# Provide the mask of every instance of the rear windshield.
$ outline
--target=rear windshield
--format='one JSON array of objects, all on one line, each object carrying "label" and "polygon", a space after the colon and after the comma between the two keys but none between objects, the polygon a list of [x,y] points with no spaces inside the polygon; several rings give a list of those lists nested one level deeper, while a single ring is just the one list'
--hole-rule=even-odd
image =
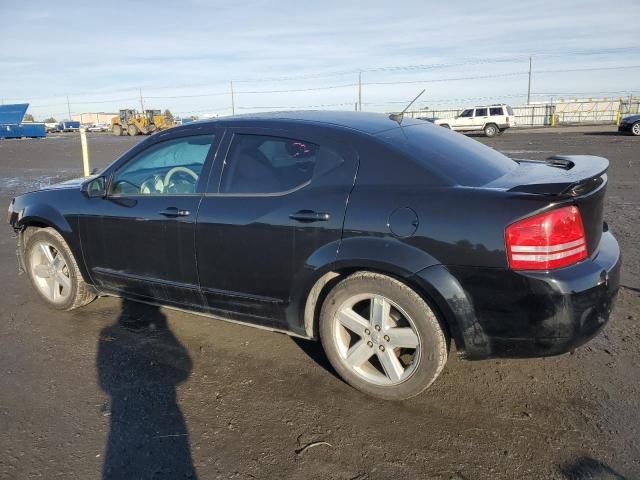
[{"label": "rear windshield", "polygon": [[504,175],[517,166],[516,162],[493,149],[488,147],[477,141],[445,128],[428,123],[424,123],[397,128],[380,133],[378,137],[389,144],[394,148],[412,159],[449,183],[464,186],[482,186]]}]

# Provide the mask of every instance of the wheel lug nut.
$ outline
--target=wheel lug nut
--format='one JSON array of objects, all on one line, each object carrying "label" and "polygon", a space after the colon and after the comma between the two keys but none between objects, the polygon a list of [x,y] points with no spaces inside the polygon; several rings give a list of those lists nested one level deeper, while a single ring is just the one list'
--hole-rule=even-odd
[{"label": "wheel lug nut", "polygon": [[371,333],[369,329],[365,329],[365,331],[364,331],[366,335],[370,335],[370,333]]},{"label": "wheel lug nut", "polygon": [[379,350],[383,352],[385,351],[385,347],[382,345],[380,345],[379,348]]},{"label": "wheel lug nut", "polygon": [[382,328],[378,325],[376,325],[375,328],[376,331],[380,331],[381,329]]},{"label": "wheel lug nut", "polygon": [[390,337],[387,335],[385,335],[384,338],[384,340],[388,342],[390,341]]},{"label": "wheel lug nut", "polygon": [[373,342],[369,341],[368,340],[367,344],[370,348],[373,347]]}]

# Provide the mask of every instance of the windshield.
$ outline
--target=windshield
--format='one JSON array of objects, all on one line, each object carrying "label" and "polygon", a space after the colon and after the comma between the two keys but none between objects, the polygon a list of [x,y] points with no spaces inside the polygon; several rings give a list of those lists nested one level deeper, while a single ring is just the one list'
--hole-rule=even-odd
[{"label": "windshield", "polygon": [[378,137],[429,170],[438,177],[444,178],[448,183],[464,186],[482,186],[504,175],[517,166],[516,162],[495,150],[477,141],[455,132],[429,123],[424,123],[402,127],[382,132]]}]

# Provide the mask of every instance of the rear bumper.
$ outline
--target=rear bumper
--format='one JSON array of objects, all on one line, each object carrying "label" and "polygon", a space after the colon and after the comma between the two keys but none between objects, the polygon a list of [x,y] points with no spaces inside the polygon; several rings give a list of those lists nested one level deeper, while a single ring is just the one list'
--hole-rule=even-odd
[{"label": "rear bumper", "polygon": [[599,332],[608,321],[619,286],[620,268],[620,252],[617,240],[608,232],[603,232],[597,256],[569,267],[548,272],[525,271],[517,272],[501,269],[443,266],[430,267],[416,274],[415,280],[427,289],[447,320],[458,349],[466,359],[479,359],[497,357],[533,357],[555,355],[567,352],[587,342]]}]

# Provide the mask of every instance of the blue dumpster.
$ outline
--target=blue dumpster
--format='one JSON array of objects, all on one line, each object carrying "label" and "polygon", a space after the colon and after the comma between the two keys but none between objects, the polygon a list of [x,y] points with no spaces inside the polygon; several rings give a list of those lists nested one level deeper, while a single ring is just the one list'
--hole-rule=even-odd
[{"label": "blue dumpster", "polygon": [[0,105],[0,138],[19,138],[26,137],[37,138],[46,137],[46,131],[43,123],[23,123],[22,120],[28,108],[29,104],[12,104],[10,105]]}]

